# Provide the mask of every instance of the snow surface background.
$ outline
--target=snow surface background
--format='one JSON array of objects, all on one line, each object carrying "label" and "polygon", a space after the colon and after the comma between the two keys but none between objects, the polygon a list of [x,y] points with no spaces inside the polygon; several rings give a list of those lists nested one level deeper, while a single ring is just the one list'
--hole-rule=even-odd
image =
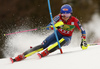
[{"label": "snow surface background", "polygon": [[[62,48],[64,53],[65,54],[60,54],[60,51],[58,50],[55,52],[44,58],[40,59],[39,59],[37,55],[35,54],[24,60],[23,61],[12,64],[11,63],[9,60],[9,57],[13,57],[18,55],[19,54],[23,53],[25,51],[31,47],[29,46],[35,46],[39,44],[49,35],[54,31],[52,31],[50,32],[45,35],[42,34],[44,33],[40,33],[30,32],[22,33],[14,35],[12,35],[8,36],[5,42],[5,50],[4,54],[6,58],[2,59],[0,59],[0,68],[5,69],[21,69],[19,68],[28,69],[26,68],[33,69],[100,69],[100,46],[94,46],[90,47],[86,50],[81,50],[80,46],[81,40],[81,33],[79,32],[74,32],[73,35],[72,40],[70,45]],[[100,20],[100,16],[98,14],[94,14],[91,21],[87,24],[86,24],[83,26],[86,31],[88,37],[91,37],[92,38],[86,39],[91,41],[88,42],[92,42],[94,41],[98,38],[100,38],[100,31],[99,33],[100,28],[99,26]],[[94,32],[94,34],[93,36],[92,33],[90,32]],[[92,36],[92,37],[90,36],[92,35]]]}]

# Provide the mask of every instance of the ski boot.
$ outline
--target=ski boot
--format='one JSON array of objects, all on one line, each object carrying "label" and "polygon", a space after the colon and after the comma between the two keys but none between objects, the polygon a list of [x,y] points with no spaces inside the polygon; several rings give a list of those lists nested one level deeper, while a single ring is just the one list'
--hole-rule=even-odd
[{"label": "ski boot", "polygon": [[17,61],[20,61],[26,58],[26,56],[25,58],[23,54],[20,54],[22,55],[17,55],[19,56],[15,57],[15,59],[10,58],[11,62],[13,63]]},{"label": "ski boot", "polygon": [[42,52],[37,54],[39,56],[40,60],[41,58],[46,56],[49,55],[49,51],[47,49]]},{"label": "ski boot", "polygon": [[15,61],[15,59],[10,58],[11,62],[14,63]]}]

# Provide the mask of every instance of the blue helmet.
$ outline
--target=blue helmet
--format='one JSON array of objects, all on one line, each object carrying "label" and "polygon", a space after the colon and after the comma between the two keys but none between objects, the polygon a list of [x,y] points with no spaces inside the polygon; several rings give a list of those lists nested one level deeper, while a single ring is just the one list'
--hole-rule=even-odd
[{"label": "blue helmet", "polygon": [[61,13],[65,14],[66,13],[72,13],[72,7],[70,5],[66,4],[62,6],[60,12]]}]

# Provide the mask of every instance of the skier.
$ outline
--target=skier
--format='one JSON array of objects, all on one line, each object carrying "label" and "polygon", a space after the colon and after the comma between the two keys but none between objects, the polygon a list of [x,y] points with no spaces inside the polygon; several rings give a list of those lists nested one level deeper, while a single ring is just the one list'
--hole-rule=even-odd
[{"label": "skier", "polygon": [[[81,47],[83,50],[88,48],[88,46],[86,42],[86,33],[84,29],[82,27],[78,19],[73,16],[72,15],[73,11],[72,13],[72,7],[70,5],[66,4],[62,6],[60,12],[60,14],[56,15],[58,16],[55,16],[53,20],[54,20],[54,25],[55,23],[56,30],[60,45],[61,45],[61,47],[66,45],[70,45],[69,44],[71,40],[73,31],[74,31],[75,27],[78,28],[82,35],[81,38]],[[56,40],[55,34],[53,33],[45,39],[40,45],[33,47],[26,51],[22,54],[19,55],[13,59],[11,57],[10,59],[12,62],[13,64],[13,62],[22,60],[28,57],[37,52],[44,51],[42,52],[37,54],[40,58],[44,57],[53,52],[57,50],[58,48],[59,50],[58,44]],[[53,29],[52,24],[52,22],[51,22],[46,26],[50,26],[50,28],[47,28],[48,30]],[[59,25],[61,24],[63,23],[63,25]]]}]

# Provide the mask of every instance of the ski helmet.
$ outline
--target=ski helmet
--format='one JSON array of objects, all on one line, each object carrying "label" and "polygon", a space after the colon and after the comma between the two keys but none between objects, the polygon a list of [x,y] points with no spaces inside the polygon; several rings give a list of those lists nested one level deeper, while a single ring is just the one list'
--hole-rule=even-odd
[{"label": "ski helmet", "polygon": [[70,5],[66,4],[62,6],[60,12],[63,14],[68,13],[72,13],[72,7]]}]

